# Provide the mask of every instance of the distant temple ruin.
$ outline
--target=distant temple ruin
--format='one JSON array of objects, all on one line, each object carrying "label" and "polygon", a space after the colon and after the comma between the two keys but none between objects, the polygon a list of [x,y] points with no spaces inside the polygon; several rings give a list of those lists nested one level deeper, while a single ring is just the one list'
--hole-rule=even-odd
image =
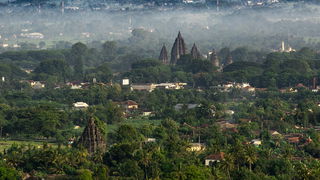
[{"label": "distant temple ruin", "polygon": [[163,45],[163,46],[160,53],[159,58],[160,61],[164,64],[168,64],[169,63],[167,50],[165,45]]},{"label": "distant temple ruin", "polygon": [[285,43],[283,40],[281,43],[281,46],[279,50],[277,51],[280,52],[294,52],[297,50],[293,49],[290,45],[285,45]]},{"label": "distant temple ruin", "polygon": [[181,35],[180,30],[177,37],[178,38],[176,38],[171,51],[171,59],[170,63],[174,65],[176,64],[178,59],[180,59],[181,55],[185,55],[186,53],[186,46],[184,40]]},{"label": "distant temple ruin", "polygon": [[233,63],[233,59],[231,55],[229,54],[227,57],[226,61],[225,66],[229,65]]},{"label": "distant temple ruin", "polygon": [[104,138],[96,124],[94,118],[90,118],[87,125],[84,130],[80,138],[77,143],[77,146],[85,148],[89,153],[91,155],[97,152],[97,151],[101,151],[104,152],[106,148],[106,143]]},{"label": "distant temple ruin", "polygon": [[192,48],[191,51],[191,55],[193,58],[194,59],[201,59],[201,54],[198,49],[195,43],[194,43]]},{"label": "distant temple ruin", "polygon": [[213,49],[210,55],[210,60],[213,66],[218,67],[220,67],[220,62],[215,50],[216,49]]}]

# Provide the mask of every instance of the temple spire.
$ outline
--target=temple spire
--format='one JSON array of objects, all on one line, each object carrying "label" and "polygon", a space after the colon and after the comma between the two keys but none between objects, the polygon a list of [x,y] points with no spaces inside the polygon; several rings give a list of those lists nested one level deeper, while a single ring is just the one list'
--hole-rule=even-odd
[{"label": "temple spire", "polygon": [[186,53],[186,46],[181,34],[179,30],[179,32],[177,38],[176,38],[171,51],[171,61],[170,63],[174,65],[176,64],[178,59],[180,59],[181,55],[185,55]]},{"label": "temple spire", "polygon": [[191,51],[191,56],[195,59],[201,59],[201,55],[195,43],[194,43],[192,48]]},{"label": "temple spire", "polygon": [[165,45],[165,43],[162,47],[159,57],[159,60],[164,64],[168,64],[169,63],[168,60],[168,55],[167,50]]}]

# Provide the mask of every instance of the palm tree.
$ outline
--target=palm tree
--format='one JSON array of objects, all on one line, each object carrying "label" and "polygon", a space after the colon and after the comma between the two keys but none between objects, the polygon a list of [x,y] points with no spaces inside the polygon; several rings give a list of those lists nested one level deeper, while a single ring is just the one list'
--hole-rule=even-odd
[{"label": "palm tree", "polygon": [[249,145],[245,146],[245,154],[244,158],[247,164],[248,162],[250,171],[252,170],[252,164],[254,164],[257,160],[257,155],[255,150],[253,146],[252,145]]},{"label": "palm tree", "polygon": [[234,165],[235,161],[235,157],[231,154],[227,154],[227,152],[224,157],[224,159],[221,163],[221,166],[220,166],[222,170],[226,170],[227,172],[228,178],[229,180],[231,179],[230,172],[231,171],[234,169],[235,163]]},{"label": "palm tree", "polygon": [[142,164],[144,172],[144,177],[146,180],[150,179],[148,177],[148,169],[152,160],[152,156],[151,158],[152,152],[149,152],[142,150],[142,156],[140,160],[141,165]]}]

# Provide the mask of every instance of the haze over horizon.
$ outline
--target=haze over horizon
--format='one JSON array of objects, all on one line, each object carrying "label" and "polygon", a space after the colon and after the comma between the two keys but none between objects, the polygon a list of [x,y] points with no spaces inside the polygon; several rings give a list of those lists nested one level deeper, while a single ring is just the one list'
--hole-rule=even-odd
[{"label": "haze over horizon", "polygon": [[[274,7],[262,8],[247,8],[222,10],[218,12],[215,10],[191,10],[145,11],[122,11],[114,12],[90,11],[68,12],[62,13],[56,10],[28,11],[21,11],[14,13],[6,12],[0,13],[0,33],[1,37],[0,42],[11,45],[26,42],[36,42],[43,41],[48,42],[46,48],[52,48],[54,42],[61,41],[69,41],[73,43],[80,41],[87,43],[94,41],[110,41],[114,40],[124,44],[134,43],[143,48],[154,50],[159,50],[163,43],[171,46],[178,31],[181,31],[187,43],[189,49],[195,41],[202,50],[206,51],[212,48],[221,48],[227,46],[233,48],[244,46],[260,50],[271,51],[280,47],[281,40],[298,49],[305,46],[319,48],[319,35],[317,31],[320,27],[320,6],[297,3],[292,3]],[[39,37],[27,36],[31,33],[41,33],[44,37]],[[132,34],[133,29],[137,29],[144,30],[139,34]]]}]

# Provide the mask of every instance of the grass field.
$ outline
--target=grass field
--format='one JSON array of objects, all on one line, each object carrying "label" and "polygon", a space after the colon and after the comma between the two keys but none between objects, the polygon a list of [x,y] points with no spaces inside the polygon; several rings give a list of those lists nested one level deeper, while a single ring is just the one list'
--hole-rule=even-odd
[{"label": "grass field", "polygon": [[143,117],[136,117],[138,118],[127,119],[120,123],[112,125],[107,125],[107,133],[115,131],[120,125],[132,125],[134,127],[140,127],[146,125],[159,125],[161,122],[161,120],[151,120],[147,118]]},{"label": "grass field", "polygon": [[[44,144],[44,142],[38,141],[28,141],[12,140],[0,140],[0,152],[2,152],[6,149],[10,148],[13,144],[20,145],[27,145],[25,146],[30,145],[35,146],[39,148],[42,148]],[[48,143],[47,142],[48,146],[57,147],[57,144],[53,143]]]}]

